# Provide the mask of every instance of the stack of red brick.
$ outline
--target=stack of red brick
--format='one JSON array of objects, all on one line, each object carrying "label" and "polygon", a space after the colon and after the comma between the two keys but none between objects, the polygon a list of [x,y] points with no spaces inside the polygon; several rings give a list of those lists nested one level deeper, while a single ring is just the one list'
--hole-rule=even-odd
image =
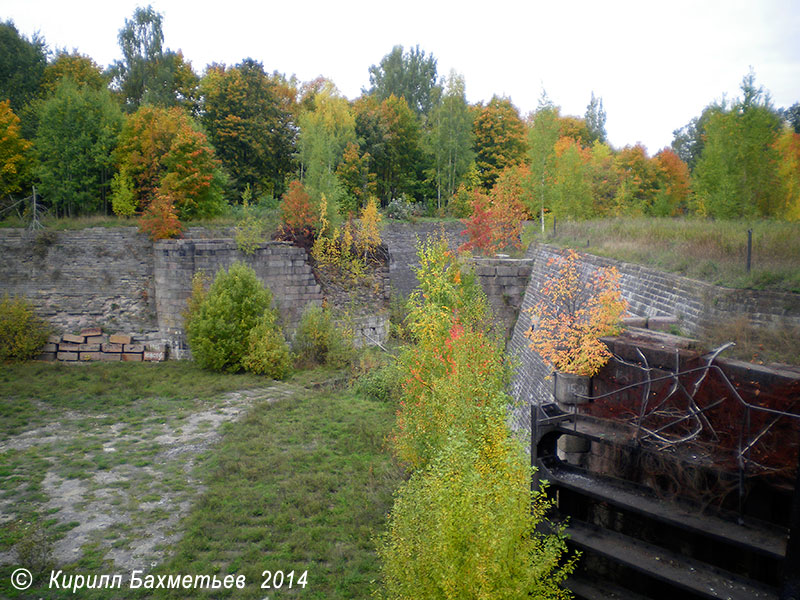
[{"label": "stack of red brick", "polygon": [[166,359],[166,352],[163,344],[159,345],[148,343],[136,343],[132,335],[122,334],[104,334],[100,328],[89,328],[81,331],[79,335],[65,334],[58,336],[51,336],[38,357],[41,360],[54,360],[71,362],[82,361],[140,361],[158,362]]}]

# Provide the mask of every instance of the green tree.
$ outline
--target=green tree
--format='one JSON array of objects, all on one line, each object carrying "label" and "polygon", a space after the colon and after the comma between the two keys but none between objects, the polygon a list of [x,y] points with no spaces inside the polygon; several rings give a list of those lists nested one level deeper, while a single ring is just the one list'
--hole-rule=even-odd
[{"label": "green tree", "polygon": [[432,55],[426,56],[426,53],[417,46],[404,54],[402,45],[397,45],[381,61],[378,65],[372,65],[369,70],[371,88],[368,93],[374,95],[381,101],[386,100],[392,95],[405,99],[410,109],[419,117],[429,114],[441,93],[441,88],[437,81],[437,61]]},{"label": "green tree", "polygon": [[190,116],[178,107],[169,109],[144,106],[125,119],[115,156],[121,172],[130,177],[136,196],[136,205],[139,210],[145,210],[158,195],[172,199],[181,219],[189,219],[218,214],[224,206],[224,177],[214,151],[206,136]]},{"label": "green tree", "polygon": [[374,158],[375,170],[377,177],[378,192],[385,204],[403,194],[419,198],[418,185],[422,178],[423,162],[420,124],[414,113],[409,107],[404,98],[392,95],[381,103],[379,110],[381,127],[385,132],[383,153]]},{"label": "green tree", "polygon": [[713,115],[726,110],[725,104],[713,103],[705,108],[699,117],[693,118],[688,124],[681,128],[673,131],[673,139],[671,146],[681,160],[686,163],[690,171],[693,172],[702,154],[705,143],[705,127]]},{"label": "green tree", "polygon": [[531,175],[530,182],[532,190],[530,195],[533,205],[526,207],[530,215],[540,214],[542,232],[544,232],[544,210],[552,208],[553,196],[552,182],[555,168],[555,145],[559,138],[559,110],[543,93],[528,132],[528,155]]},{"label": "green tree", "polygon": [[2,100],[0,104],[0,208],[10,203],[10,196],[21,191],[27,180],[31,165],[31,142],[21,136],[19,117],[11,110],[10,100]]},{"label": "green tree", "polygon": [[606,113],[603,105],[602,98],[596,98],[592,91],[590,102],[586,109],[585,118],[585,122],[589,132],[589,140],[590,144],[596,142],[607,143],[607,136],[605,128],[606,118]]},{"label": "green tree", "polygon": [[474,126],[476,163],[482,185],[486,191],[491,190],[501,172],[506,168],[522,162],[526,154],[525,125],[519,115],[518,111],[508,98],[494,97],[486,106],[478,105]]},{"label": "green tree", "polygon": [[591,148],[590,171],[594,209],[594,213],[601,217],[613,213],[613,201],[616,195],[619,182],[619,177],[614,164],[615,157],[613,151],[609,145],[605,143],[595,142]]},{"label": "green tree", "polygon": [[88,56],[80,54],[76,51],[69,53],[63,50],[56,53],[55,59],[46,65],[41,83],[41,88],[45,96],[52,95],[63,78],[69,78],[80,86],[87,86],[95,90],[99,90],[107,87],[108,81],[101,68]]},{"label": "green tree", "polygon": [[64,78],[57,86],[52,96],[41,103],[35,147],[38,163],[37,171],[43,195],[58,215],[74,215],[108,211],[109,189],[113,173],[113,153],[123,121],[120,109],[106,88],[96,89],[86,86],[80,87],[70,78]]},{"label": "green tree", "polygon": [[19,33],[12,21],[0,22],[0,101],[8,100],[13,111],[19,114],[23,107],[37,96],[47,60],[47,49],[43,39],[37,33],[29,40]]},{"label": "green tree", "polygon": [[729,110],[723,110],[713,113],[705,127],[705,146],[694,173],[693,186],[696,193],[697,207],[700,212],[716,217],[733,218],[752,216],[779,216],[783,204],[778,167],[780,155],[774,144],[781,130],[781,118],[762,88],[755,86],[755,75],[751,71],[743,80],[741,87],[743,96],[735,101]]},{"label": "green tree", "polygon": [[442,196],[449,199],[455,194],[474,159],[472,121],[472,115],[466,100],[464,78],[451,70],[442,100],[433,110],[429,121],[430,129],[429,137],[431,144],[435,167],[435,177],[438,207],[442,207]]},{"label": "green tree", "polygon": [[[377,182],[377,174],[378,166],[384,163],[387,148],[388,126],[381,114],[381,104],[374,95],[363,95],[353,102],[352,108],[355,120],[355,131],[359,145],[360,155],[369,157],[367,164],[368,171]],[[378,196],[383,198],[382,193]]]},{"label": "green tree", "polygon": [[350,110],[349,103],[338,91],[332,83],[328,82],[316,95],[313,102],[314,108],[303,112],[299,119],[298,153],[304,185],[317,202],[324,194],[332,211],[344,200],[345,192],[336,176],[336,170],[341,162],[345,148],[356,140],[355,127],[355,120]]},{"label": "green tree", "polygon": [[370,154],[360,154],[358,143],[352,142],[347,145],[342,156],[342,160],[337,168],[336,175],[346,195],[346,199],[342,208],[347,212],[355,212],[366,203],[367,199],[377,193],[376,180],[375,174],[369,171]]},{"label": "green tree", "polygon": [[591,218],[594,214],[590,169],[591,151],[581,147],[579,143],[569,137],[562,137],[555,145],[555,159],[552,188],[552,213],[559,219],[567,218],[579,220]]},{"label": "green tree", "polygon": [[176,53],[163,47],[164,39],[162,25],[164,17],[150,6],[146,8],[137,7],[131,20],[126,19],[124,27],[119,31],[118,39],[123,56],[123,60],[115,62],[109,70],[112,80],[112,85],[119,93],[123,103],[131,113],[144,104],[168,107],[179,105],[191,110],[196,104],[198,78],[180,52]]},{"label": "green tree", "polygon": [[248,184],[256,197],[265,194],[280,195],[284,189],[286,176],[293,172],[296,135],[295,114],[295,98],[286,81],[276,75],[268,76],[260,63],[248,58],[233,67],[214,64],[209,67],[201,82],[203,101],[202,121],[225,169],[232,176],[232,183],[239,198]]}]

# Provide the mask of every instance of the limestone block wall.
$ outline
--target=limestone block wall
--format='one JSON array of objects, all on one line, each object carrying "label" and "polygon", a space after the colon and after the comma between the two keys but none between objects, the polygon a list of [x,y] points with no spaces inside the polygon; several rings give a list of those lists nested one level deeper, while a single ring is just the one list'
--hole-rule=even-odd
[{"label": "limestone block wall", "polygon": [[505,335],[505,339],[509,339],[513,332],[518,317],[530,276],[533,263],[532,259],[488,258],[472,258],[471,262],[491,306],[495,322],[499,330]]},{"label": "limestone block wall", "polygon": [[423,240],[432,235],[438,235],[443,230],[452,250],[465,242],[465,237],[460,235],[464,228],[463,224],[456,222],[437,223],[431,222],[417,222],[413,223],[388,219],[381,233],[382,239],[390,251],[390,263],[389,268],[390,284],[394,291],[406,297],[411,293],[418,283],[413,268],[418,266],[417,253],[417,240]]},{"label": "limestone block wall", "polygon": [[90,228],[77,231],[48,231],[31,232],[20,229],[0,229],[0,294],[24,296],[34,304],[38,314],[48,320],[58,333],[76,333],[87,327],[99,327],[112,332],[123,331],[136,334],[139,340],[158,339],[158,327],[156,312],[152,245],[148,238],[132,228]]},{"label": "limestone block wall", "polygon": [[159,241],[154,244],[154,274],[159,332],[170,348],[172,356],[180,358],[186,357],[188,349],[183,328],[183,313],[190,295],[192,279],[195,273],[204,272],[212,279],[218,270],[228,268],[238,260],[252,267],[259,278],[272,292],[286,328],[290,330],[295,327],[307,303],[321,304],[323,295],[308,262],[305,250],[283,242],[262,243],[253,255],[245,255],[238,250],[233,239],[185,239]]},{"label": "limestone block wall", "polygon": [[336,320],[345,327],[352,329],[356,346],[372,346],[386,342],[390,334],[389,303],[391,295],[388,250],[385,248],[376,256],[377,264],[373,262],[363,281],[336,280],[326,279],[326,274],[316,271],[317,278],[321,282],[326,304],[330,307]]}]

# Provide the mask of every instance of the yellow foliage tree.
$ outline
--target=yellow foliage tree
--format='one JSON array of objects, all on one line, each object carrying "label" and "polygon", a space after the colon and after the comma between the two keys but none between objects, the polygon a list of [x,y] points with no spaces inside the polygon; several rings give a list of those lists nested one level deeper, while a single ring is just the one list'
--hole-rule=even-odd
[{"label": "yellow foliage tree", "polygon": [[627,303],[622,297],[619,284],[619,272],[614,268],[603,268],[594,273],[588,282],[581,277],[578,269],[579,255],[573,250],[569,250],[559,259],[553,259],[548,263],[557,265],[558,273],[546,280],[541,289],[542,300],[531,309],[534,325],[526,334],[530,341],[530,347],[553,365],[557,371],[588,376],[595,375],[611,356],[607,347],[600,341],[601,337],[619,333],[621,326],[621,317],[627,309]]}]

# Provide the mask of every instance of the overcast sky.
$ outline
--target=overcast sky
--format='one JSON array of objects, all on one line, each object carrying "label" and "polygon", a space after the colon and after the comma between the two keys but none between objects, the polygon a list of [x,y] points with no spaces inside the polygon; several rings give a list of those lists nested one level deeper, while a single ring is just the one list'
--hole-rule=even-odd
[{"label": "overcast sky", "polygon": [[[340,0],[222,1],[153,0],[150,4],[164,16],[165,47],[182,51],[199,75],[210,62],[234,64],[249,56],[262,62],[267,72],[276,70],[305,82],[321,75],[331,78],[344,95],[353,100],[369,83],[368,69],[399,43],[407,49],[416,45],[437,59],[439,76],[446,76],[452,68],[465,77],[469,102],[488,101],[494,94],[508,96],[524,116],[535,109],[543,89],[564,114],[583,116],[592,92],[602,98],[607,115],[606,127],[610,142],[616,148],[642,141],[652,155],[672,141],[673,133],[714,100],[739,96],[739,83],[752,66],[757,83],[769,91],[776,106],[785,107],[800,101],[800,0],[552,1],[542,2],[405,0],[398,2]],[[121,57],[116,35],[137,6],[149,3],[124,0],[1,0],[0,20],[13,20],[20,32],[29,37],[38,30],[51,48],[76,49],[104,66]]]}]

